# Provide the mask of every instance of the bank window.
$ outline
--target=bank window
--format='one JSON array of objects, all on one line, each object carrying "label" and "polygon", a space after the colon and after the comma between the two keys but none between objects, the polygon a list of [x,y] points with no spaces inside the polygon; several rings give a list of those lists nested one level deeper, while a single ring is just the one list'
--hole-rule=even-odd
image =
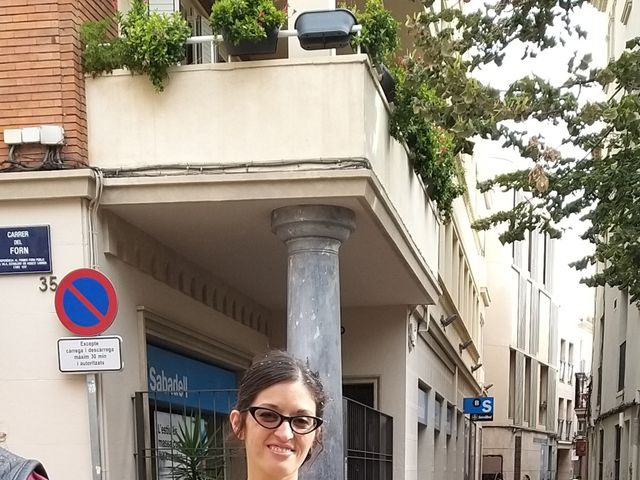
[{"label": "bank window", "polygon": [[[138,478],[152,479],[183,478],[187,470],[188,461],[198,463],[200,471],[206,471],[213,478],[229,478],[244,471],[245,466],[241,456],[233,457],[228,442],[231,437],[228,416],[236,402],[237,376],[235,372],[179,352],[155,345],[147,344],[147,364],[148,390],[135,395],[137,463]],[[199,451],[197,456],[185,445],[194,441],[198,443]]]}]

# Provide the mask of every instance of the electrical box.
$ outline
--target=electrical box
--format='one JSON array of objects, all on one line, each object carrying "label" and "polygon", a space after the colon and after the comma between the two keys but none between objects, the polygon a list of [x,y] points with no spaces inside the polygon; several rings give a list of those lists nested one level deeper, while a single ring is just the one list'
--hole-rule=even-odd
[{"label": "electrical box", "polygon": [[22,136],[22,143],[40,143],[40,127],[25,127],[27,128],[22,128],[21,132]]},{"label": "electrical box", "polygon": [[41,125],[40,128],[40,143],[44,145],[62,145],[64,142],[64,131],[63,127],[55,125]]},{"label": "electrical box", "polygon": [[4,143],[8,145],[18,145],[22,143],[22,135],[20,129],[5,129],[3,133],[4,139]]}]

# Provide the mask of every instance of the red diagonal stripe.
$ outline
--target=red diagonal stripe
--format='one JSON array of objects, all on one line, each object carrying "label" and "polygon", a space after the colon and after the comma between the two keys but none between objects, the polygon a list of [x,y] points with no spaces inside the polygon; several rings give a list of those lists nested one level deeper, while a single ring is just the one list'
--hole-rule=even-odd
[{"label": "red diagonal stripe", "polygon": [[80,302],[92,313],[98,318],[100,322],[105,322],[105,317],[74,285],[71,282],[68,287],[68,290],[75,295]]}]

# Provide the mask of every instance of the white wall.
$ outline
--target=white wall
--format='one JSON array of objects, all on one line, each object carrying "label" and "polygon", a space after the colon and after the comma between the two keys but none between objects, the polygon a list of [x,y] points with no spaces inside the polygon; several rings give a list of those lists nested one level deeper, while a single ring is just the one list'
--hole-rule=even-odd
[{"label": "white wall", "polygon": [[[0,358],[0,432],[6,432],[6,442],[1,445],[23,456],[40,459],[52,478],[91,478],[87,397],[84,375],[65,375],[58,372],[56,340],[70,334],[57,319],[54,304],[54,293],[49,290],[41,293],[39,277],[50,274],[0,275],[0,338],[2,344]],[[51,256],[54,275],[59,282],[68,271],[85,266],[87,255],[86,242],[87,234],[83,201],[77,198],[13,202],[2,202],[0,226],[51,225]]]}]

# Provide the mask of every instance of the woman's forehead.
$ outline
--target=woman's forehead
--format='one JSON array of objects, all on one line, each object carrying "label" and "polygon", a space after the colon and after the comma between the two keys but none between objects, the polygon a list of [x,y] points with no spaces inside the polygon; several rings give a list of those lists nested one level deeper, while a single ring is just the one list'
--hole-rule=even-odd
[{"label": "woman's forehead", "polygon": [[255,399],[254,404],[264,406],[269,405],[273,407],[284,408],[298,410],[303,410],[315,413],[316,407],[315,400],[309,388],[301,380],[290,382],[283,382],[275,384],[259,392]]}]

